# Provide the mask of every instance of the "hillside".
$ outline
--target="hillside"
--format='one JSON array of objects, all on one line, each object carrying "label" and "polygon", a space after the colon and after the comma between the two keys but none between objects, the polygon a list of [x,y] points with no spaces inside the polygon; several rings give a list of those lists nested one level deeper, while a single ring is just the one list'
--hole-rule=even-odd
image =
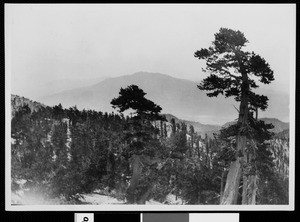
[{"label": "hillside", "polygon": [[275,135],[275,138],[289,140],[290,136],[289,135],[289,129],[286,129],[280,132]]},{"label": "hillside", "polygon": [[[187,126],[193,125],[195,131],[201,135],[201,136],[205,136],[206,133],[209,137],[212,137],[214,133],[218,133],[219,130],[224,127],[227,127],[232,124],[235,123],[234,121],[228,122],[222,125],[222,126],[214,124],[205,124],[195,121],[188,120],[179,118],[172,114],[168,113],[167,114],[163,114],[165,115],[168,122],[170,123],[171,119],[174,118],[176,123],[184,122]],[[36,111],[41,107],[45,107],[46,105],[40,103],[29,99],[27,98],[16,95],[11,95],[11,105],[12,117],[13,117],[16,111],[21,107],[27,104],[32,111]],[[289,123],[283,122],[275,118],[261,118],[261,120],[265,121],[267,124],[271,123],[275,126],[274,127],[271,131],[277,134],[278,133],[288,132],[289,127]]]},{"label": "hillside", "polygon": [[167,121],[170,122],[173,117],[176,123],[178,123],[184,122],[188,127],[191,125],[194,127],[195,132],[199,133],[202,137],[205,137],[206,133],[209,137],[213,137],[213,133],[217,133],[221,128],[222,127],[218,125],[204,124],[195,121],[183,120],[178,118],[171,114],[165,114]]},{"label": "hillside", "polygon": [[[171,114],[163,114],[165,115],[168,122],[170,122],[172,118],[174,118],[176,123],[184,122],[187,126],[192,125],[194,126],[195,131],[202,135],[203,137],[207,132],[208,136],[212,136],[212,133],[217,132],[221,127],[218,125],[203,124],[195,121],[192,121],[180,119],[175,116]],[[16,95],[11,95],[11,99],[12,117],[13,117],[16,111],[20,109],[20,107],[25,106],[23,105],[28,105],[32,112],[37,110],[41,107],[46,107],[45,105],[27,98]]]},{"label": "hillside", "polygon": [[[264,122],[268,124],[271,124],[275,127],[269,131],[271,131],[277,134],[278,133],[285,131],[289,129],[289,123],[278,120],[280,119],[272,118],[259,118],[259,119],[264,121]],[[231,125],[235,123],[233,120],[232,122],[228,122],[223,125],[222,128],[229,127],[227,126]]]},{"label": "hillside", "polygon": [[[112,78],[110,78],[92,85],[65,91],[40,98],[39,101],[49,105],[56,105],[60,103],[67,108],[75,105],[80,109],[84,108],[110,112],[113,111],[110,102],[113,98],[117,97],[121,87],[125,88],[129,85],[136,84],[147,93],[146,97],[161,106],[164,113],[171,113],[181,119],[187,119],[208,124],[217,124],[221,125],[225,122],[231,121],[237,117],[237,112],[234,106],[238,106],[236,102],[231,98],[226,99],[222,96],[210,98],[206,96],[205,92],[198,90],[196,82],[172,77],[168,75],[156,73],[139,72],[135,74]],[[288,100],[286,100],[286,96],[276,92],[271,92],[265,94],[270,98],[269,107],[266,112],[262,113],[265,116],[270,116],[282,119],[287,119],[288,115]]]},{"label": "hillside", "polygon": [[[167,120],[168,120],[169,123],[173,117],[176,123],[184,122],[187,126],[193,125],[195,131],[202,135],[204,137],[206,133],[209,137],[212,137],[214,133],[218,133],[221,128],[224,128],[235,123],[234,121],[225,123],[224,125],[220,126],[218,125],[204,124],[194,121],[192,121],[180,119],[175,116],[171,114],[165,114]],[[275,127],[269,131],[276,133],[276,137],[289,137],[289,123],[283,122],[275,118],[262,118],[259,120],[263,120],[265,123],[270,124],[270,123]]]},{"label": "hillside", "polygon": [[218,102],[211,103],[211,99],[207,97],[205,93],[198,90],[196,83],[187,80],[177,79],[170,76],[161,74],[140,72],[132,75],[122,76],[123,77],[110,78],[91,86],[66,91],[39,99],[43,102],[49,105],[54,105],[60,102],[65,107],[75,106],[75,103],[79,109],[87,108],[109,112],[113,111],[110,102],[113,98],[118,96],[119,91],[121,87],[125,88],[129,85],[136,84],[147,93],[146,97],[161,106],[164,113],[170,113],[183,119],[190,119],[204,122],[208,119],[213,119],[213,116],[217,116],[219,105],[223,106],[226,114],[231,114],[234,108],[231,104],[226,104],[227,101],[221,98],[212,99]]},{"label": "hillside", "polygon": [[278,133],[289,129],[289,123],[285,122],[283,122],[275,118],[263,118],[259,119],[262,120],[266,123],[269,124],[271,123],[274,127],[271,131],[275,133]]},{"label": "hillside", "polygon": [[[220,169],[224,169],[224,164],[222,160],[227,161],[235,156],[223,156],[224,149],[220,149],[220,142],[212,138],[200,138],[194,134],[187,135],[181,126],[171,137],[171,123],[166,123],[166,127],[155,122],[134,122],[113,113],[107,115],[100,112],[89,112],[72,109],[63,111],[56,108],[40,109],[39,115],[20,115],[13,121],[11,133],[12,166],[11,175],[12,182],[11,187],[12,194],[11,203],[20,205],[41,204],[104,204],[131,204],[130,193],[131,186],[137,177],[138,185],[135,189],[142,192],[134,192],[133,200],[138,204],[219,204]],[[269,141],[270,147],[260,146],[261,152],[254,152],[255,162],[259,164],[266,163],[269,168],[279,173],[280,178],[288,179],[289,167],[289,147],[288,132],[283,131],[279,137]],[[188,125],[193,125],[200,134],[205,136],[205,130],[218,130],[220,126],[199,123],[180,119],[170,114],[165,114],[168,120],[174,118],[176,122],[184,122]],[[24,104],[28,105],[31,109],[36,110],[44,106],[23,97],[13,96],[12,102],[13,110],[17,110]],[[271,118],[264,120],[278,123],[274,125],[282,126],[281,121]],[[154,130],[153,125],[164,128],[161,132]],[[284,193],[282,202],[288,203],[287,194]],[[201,182],[205,183],[205,188],[196,188]],[[282,182],[281,179],[277,182],[271,181],[267,184]],[[285,191],[288,184],[283,183]],[[271,152],[265,152],[269,147]],[[271,164],[272,160],[276,165]],[[272,198],[263,198],[268,200]]]}]

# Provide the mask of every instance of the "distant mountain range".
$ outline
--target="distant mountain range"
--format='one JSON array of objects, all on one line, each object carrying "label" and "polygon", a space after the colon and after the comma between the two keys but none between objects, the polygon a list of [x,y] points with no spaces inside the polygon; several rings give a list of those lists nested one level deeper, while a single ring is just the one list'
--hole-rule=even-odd
[{"label": "distant mountain range", "polygon": [[[232,121],[237,118],[238,114],[235,108],[239,105],[231,98],[225,98],[221,96],[214,98],[207,97],[206,92],[200,91],[197,87],[197,83],[192,81],[172,77],[168,75],[157,73],[138,72],[134,74],[113,78],[109,78],[91,85],[64,91],[40,98],[37,100],[49,105],[56,105],[60,103],[66,108],[76,105],[80,109],[94,109],[99,111],[108,112],[113,111],[110,102],[113,98],[117,97],[121,87],[125,88],[129,85],[136,84],[147,93],[146,97],[161,106],[163,113],[171,113],[179,118],[204,123],[216,125],[221,125],[226,122]],[[288,96],[278,92],[271,91],[264,93],[270,98],[269,107],[266,112],[262,113],[265,116],[275,117],[281,119],[288,119],[289,112],[288,107]]]},{"label": "distant mountain range", "polygon": [[92,79],[62,79],[39,84],[34,86],[35,87],[28,87],[25,89],[21,90],[21,92],[15,94],[20,94],[23,96],[30,98],[34,100],[39,100],[39,98],[57,93],[68,90],[79,88],[92,85],[93,84],[102,81],[109,77],[98,77],[100,78]]}]

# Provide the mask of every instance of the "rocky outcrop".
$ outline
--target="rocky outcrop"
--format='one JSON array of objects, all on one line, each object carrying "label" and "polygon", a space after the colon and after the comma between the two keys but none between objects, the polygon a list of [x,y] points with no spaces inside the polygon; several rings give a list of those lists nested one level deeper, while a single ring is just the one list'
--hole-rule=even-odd
[{"label": "rocky outcrop", "polygon": [[13,118],[16,112],[22,107],[26,105],[30,108],[31,112],[32,112],[36,111],[42,107],[46,107],[46,106],[42,104],[31,100],[23,97],[21,97],[17,95],[11,95],[11,118]]}]

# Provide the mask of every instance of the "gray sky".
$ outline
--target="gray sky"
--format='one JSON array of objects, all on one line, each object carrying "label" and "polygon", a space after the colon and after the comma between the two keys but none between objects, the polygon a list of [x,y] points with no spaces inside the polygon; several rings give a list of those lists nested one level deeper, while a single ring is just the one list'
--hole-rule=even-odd
[{"label": "gray sky", "polygon": [[131,74],[138,71],[158,72],[185,79],[199,80],[206,76],[200,75],[203,64],[192,55],[196,50],[210,46],[216,32],[222,27],[243,31],[249,42],[249,50],[254,51],[266,59],[274,71],[276,81],[270,87],[288,92],[291,68],[291,54],[294,50],[296,6],[287,4],[281,5],[270,4],[248,5],[194,4],[160,5],[111,5],[107,4],[91,5],[21,5],[17,5],[6,5],[5,10],[6,46],[11,56],[7,58],[11,63],[11,78],[12,92],[17,93],[39,84],[60,79],[82,79],[97,78],[103,76],[118,76]]}]

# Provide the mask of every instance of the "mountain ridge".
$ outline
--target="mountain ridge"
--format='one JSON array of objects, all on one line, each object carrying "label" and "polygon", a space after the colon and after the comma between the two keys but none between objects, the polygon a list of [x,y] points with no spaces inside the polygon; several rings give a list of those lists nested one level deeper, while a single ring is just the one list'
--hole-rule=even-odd
[{"label": "mountain ridge", "polygon": [[[93,109],[103,111],[112,112],[113,108],[111,107],[110,102],[113,98],[117,97],[121,87],[125,88],[129,85],[133,84],[137,85],[147,93],[145,97],[151,100],[162,107],[164,113],[171,113],[179,118],[194,121],[202,122],[208,124],[216,124],[221,125],[222,123],[231,121],[237,118],[238,114],[233,106],[238,107],[238,103],[232,98],[224,98],[223,96],[215,97],[208,97],[204,91],[200,91],[197,87],[198,83],[188,80],[173,77],[167,74],[143,72],[136,72],[134,74],[108,78],[102,81],[89,86],[68,90],[41,98],[39,101],[49,105],[54,105],[60,103],[67,108],[75,105],[79,108]],[[285,98],[286,96],[279,93],[275,95],[272,94],[269,103],[270,105],[266,112],[265,116],[273,116],[279,119],[285,119],[288,114],[288,102]],[[280,100],[284,104],[278,104]],[[280,108],[281,112],[276,111]]]},{"label": "mountain ridge", "polygon": [[[278,133],[282,132],[289,129],[289,122],[284,122],[276,118],[269,118],[263,117],[265,118],[258,118],[258,119],[263,121],[267,124],[271,124],[275,127],[272,129],[270,129],[271,132]],[[228,126],[236,123],[236,121],[226,122],[222,127],[224,128],[228,127]]]}]

